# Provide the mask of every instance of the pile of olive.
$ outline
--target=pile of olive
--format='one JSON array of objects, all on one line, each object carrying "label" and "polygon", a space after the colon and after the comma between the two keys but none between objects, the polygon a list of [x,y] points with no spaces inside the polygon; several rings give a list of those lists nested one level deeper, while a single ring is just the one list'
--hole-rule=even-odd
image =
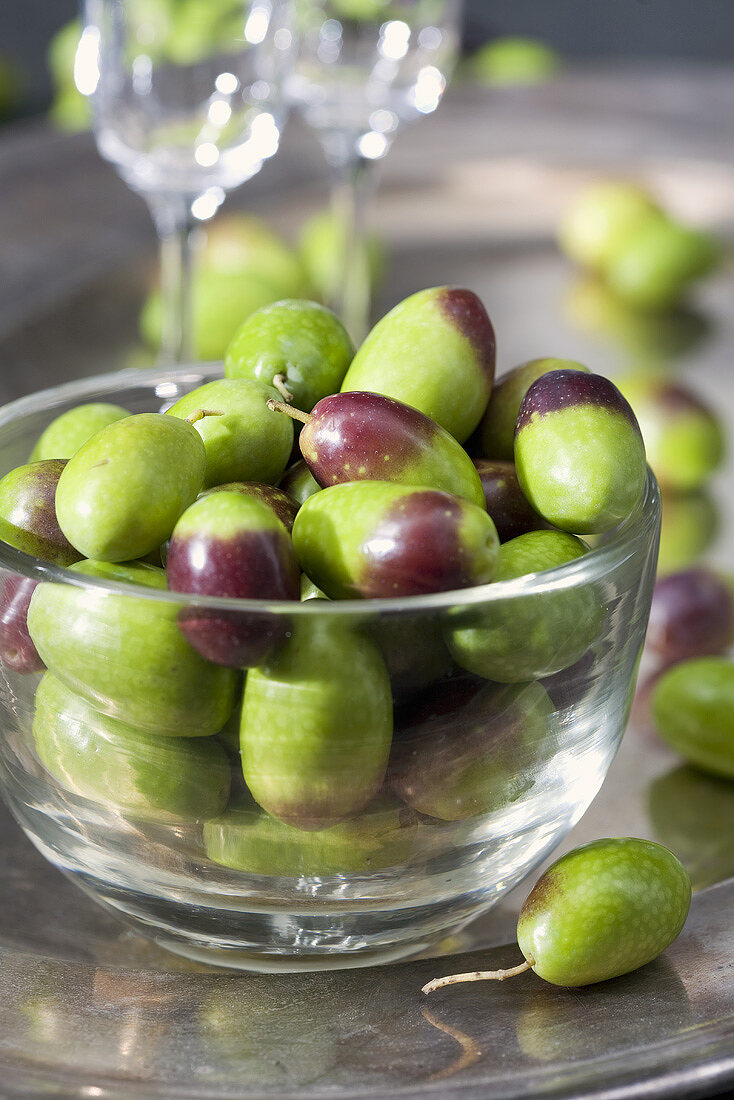
[{"label": "pile of olive", "polygon": [[667,311],[682,298],[692,283],[709,273],[716,265],[719,255],[715,242],[707,234],[682,223],[666,212],[649,192],[635,183],[611,180],[595,183],[575,196],[564,215],[559,228],[559,244],[571,259],[594,272],[604,280],[609,289],[625,303],[643,310]]},{"label": "pile of olive", "polygon": [[[604,599],[589,581],[426,613],[404,602],[370,617],[327,614],[327,601],[388,600],[463,589],[526,576],[572,562],[590,552],[581,535],[608,532],[626,519],[641,498],[646,472],[644,444],[631,407],[610,382],[573,362],[549,359],[525,363],[494,383],[495,345],[493,327],[480,299],[469,290],[441,287],[414,294],[380,321],[357,353],[338,318],[312,301],[288,300],[264,307],[245,321],[226,352],[225,378],[204,384],[162,412],[129,413],[118,406],[93,404],[69,410],[46,427],[27,463],[0,480],[0,536],[18,549],[69,569],[69,583],[12,579],[0,600],[0,656],[15,672],[45,672],[37,690],[34,734],[38,756],[62,788],[140,819],[205,822],[204,839],[210,859],[255,874],[349,873],[403,862],[425,822],[453,821],[501,809],[519,799],[557,747],[557,711],[568,687],[557,675],[581,678],[604,627]],[[304,597],[323,601],[307,615],[277,605]],[[211,603],[211,597],[258,599],[257,608]],[[482,458],[473,460],[463,445],[480,439]],[[240,773],[230,796],[230,761]]]}]

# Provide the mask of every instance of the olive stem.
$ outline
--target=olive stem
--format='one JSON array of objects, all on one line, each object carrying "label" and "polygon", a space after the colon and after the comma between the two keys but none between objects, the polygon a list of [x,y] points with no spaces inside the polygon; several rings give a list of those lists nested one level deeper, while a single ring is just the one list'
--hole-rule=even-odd
[{"label": "olive stem", "polygon": [[276,411],[284,413],[292,418],[301,422],[307,424],[313,419],[311,415],[282,402],[271,398],[267,400],[267,405],[272,411]]},{"label": "olive stem", "polygon": [[218,416],[223,415],[221,412],[212,410],[200,409],[194,411],[185,418],[192,425],[208,416]]},{"label": "olive stem", "polygon": [[286,375],[282,373],[277,373],[272,380],[273,387],[276,388],[283,398],[285,402],[289,402],[293,400],[293,395],[291,391],[289,391],[286,385]]},{"label": "olive stem", "polygon": [[532,957],[515,967],[502,970],[490,971],[481,971],[449,975],[445,977],[432,980],[422,987],[422,992],[427,995],[438,989],[455,984],[489,980],[503,981],[508,978],[513,977],[533,968],[535,961]]}]

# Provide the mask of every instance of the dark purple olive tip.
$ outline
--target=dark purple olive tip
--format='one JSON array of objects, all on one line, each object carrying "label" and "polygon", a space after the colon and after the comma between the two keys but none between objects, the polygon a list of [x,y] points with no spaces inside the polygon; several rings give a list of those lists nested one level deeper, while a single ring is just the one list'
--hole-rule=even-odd
[{"label": "dark purple olive tip", "polygon": [[579,371],[563,369],[546,373],[536,380],[529,388],[523,400],[516,424],[515,436],[537,416],[585,405],[590,405],[616,413],[627,419],[631,427],[641,436],[637,419],[630,405],[613,383],[603,376]]},{"label": "dark purple olive tip", "polygon": [[493,325],[481,300],[474,292],[463,288],[447,287],[441,293],[441,306],[454,325],[471,343],[484,370],[492,382],[494,378],[496,361],[496,340]]},{"label": "dark purple olive tip", "polygon": [[365,598],[392,597],[423,594],[466,587],[478,582],[472,577],[471,565],[460,538],[461,504],[448,494],[434,490],[412,490],[395,502],[362,545],[362,551],[368,562],[360,579],[360,591]]}]

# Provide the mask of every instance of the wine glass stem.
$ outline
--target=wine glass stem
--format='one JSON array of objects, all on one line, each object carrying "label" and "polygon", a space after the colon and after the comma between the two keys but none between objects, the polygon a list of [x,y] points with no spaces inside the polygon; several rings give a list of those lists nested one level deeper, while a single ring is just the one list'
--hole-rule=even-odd
[{"label": "wine glass stem", "polygon": [[369,239],[367,229],[367,211],[374,187],[374,162],[355,154],[333,166],[334,177],[332,199],[334,216],[341,231],[336,234],[341,253],[337,269],[339,276],[333,288],[331,306],[340,317],[357,345],[363,340],[369,329],[371,298],[371,278],[369,256]]},{"label": "wine glass stem", "polygon": [[160,244],[161,278],[161,336],[160,361],[166,363],[179,363],[189,361],[196,357],[193,340],[192,289],[192,236],[195,223],[185,199],[176,197],[151,201],[151,209]]}]

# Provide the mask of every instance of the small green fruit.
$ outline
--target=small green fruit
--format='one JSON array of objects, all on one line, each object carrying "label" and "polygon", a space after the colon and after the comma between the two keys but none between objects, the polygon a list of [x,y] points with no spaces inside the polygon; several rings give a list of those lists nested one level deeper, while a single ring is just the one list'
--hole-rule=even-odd
[{"label": "small green fruit", "polygon": [[227,379],[212,381],[183,396],[165,414],[183,420],[191,417],[193,425],[203,441],[206,454],[205,488],[232,482],[250,481],[274,484],[281,478],[290,457],[293,443],[292,422],[269,408],[267,402],[280,397],[277,391],[261,382],[244,379]]},{"label": "small green fruit", "polygon": [[361,812],[376,794],[385,776],[392,735],[392,698],[387,670],[377,647],[347,623],[325,618],[295,622],[292,636],[263,667],[248,671],[241,717],[241,749],[244,778],[253,797],[264,810],[285,823],[304,829],[325,829]]},{"label": "small green fruit", "polygon": [[121,562],[144,557],[168,539],[177,520],[203,487],[206,463],[205,449],[200,436],[186,420],[152,413],[142,413],[113,422],[90,438],[69,460],[60,477],[56,494],[56,509],[60,527],[72,545],[86,557],[100,561]]},{"label": "small green fruit", "polygon": [[569,370],[590,373],[584,365],[573,360],[546,357],[534,359],[519,365],[500,377],[495,384],[480,428],[482,453],[486,458],[499,459],[510,461],[514,460],[514,440],[517,421],[522,403],[529,388],[537,379],[552,371]]},{"label": "small green fruit", "polygon": [[61,414],[52,421],[38,439],[29,458],[30,462],[48,459],[70,459],[82,445],[103,428],[130,415],[128,411],[117,405],[106,403],[90,403],[75,407]]},{"label": "small green fruit", "polygon": [[437,422],[463,443],[479,424],[491,392],[495,369],[495,337],[491,322],[480,299],[471,291],[452,287],[424,289],[401,302],[376,325],[356,354],[342,385],[342,391],[364,391],[384,394],[416,408]]},{"label": "small green fruit", "polygon": [[566,369],[543,375],[532,385],[523,399],[515,434],[515,460],[518,479],[524,495],[534,510],[555,527],[577,534],[599,533],[612,529],[629,516],[642,495],[647,471],[643,439],[632,409],[613,384],[601,376]]},{"label": "small green fruit", "polygon": [[658,731],[665,741],[691,763],[715,775],[734,778],[734,662],[720,657],[705,657],[679,663],[664,673],[655,686],[652,698],[652,712]]},{"label": "small green fruit", "polygon": [[[570,587],[543,593],[516,594],[508,599],[495,600],[478,609],[455,609],[448,614],[444,626],[444,636],[450,652],[457,664],[476,675],[502,683],[520,683],[555,674],[577,662],[602,631],[603,609],[593,585],[579,581]],[[501,581],[543,572],[573,561],[588,552],[586,544],[575,536],[560,531],[534,531],[514,538],[500,546],[496,580]]]},{"label": "small green fruit", "polygon": [[669,850],[653,842],[632,838],[618,838],[592,842],[561,857],[542,875],[523,905],[517,925],[518,944],[526,961],[512,970],[458,975],[428,983],[423,992],[464,981],[505,978],[529,969],[553,985],[569,987],[585,986],[627,974],[654,960],[677,938],[685,922],[691,902],[691,882],[684,868]]},{"label": "small green fruit", "polygon": [[318,400],[338,390],[354,356],[354,346],[346,330],[334,313],[315,302],[292,299],[261,308],[245,320],[232,339],[225,356],[225,374],[228,379],[252,379],[271,386],[277,381],[280,399],[288,395],[288,400],[299,409],[309,413]]},{"label": "small green fruit", "polygon": [[[232,709],[236,683],[236,672],[207,662],[192,649],[178,627],[179,606],[173,602],[125,594],[109,594],[103,589],[79,587],[71,584],[40,583],[34,592],[28,613],[28,631],[46,667],[67,687],[103,713],[136,728],[167,736],[196,737],[212,735],[223,727]],[[70,567],[74,573],[104,581],[121,582],[161,590],[167,588],[163,570],[141,563],[113,564],[85,560]]]},{"label": "small green fruit", "polygon": [[116,812],[138,819],[180,824],[203,820],[224,810],[230,786],[230,770],[225,752],[213,739],[162,738],[151,732],[137,729],[101,713],[47,672],[36,690],[33,730],[37,753],[42,763],[66,790]]},{"label": "small green fruit", "polygon": [[599,270],[605,267],[622,242],[640,231],[641,227],[661,221],[663,217],[659,207],[648,193],[638,185],[623,181],[605,181],[587,188],[574,197],[560,224],[558,234],[560,246],[569,257],[581,265]]}]

